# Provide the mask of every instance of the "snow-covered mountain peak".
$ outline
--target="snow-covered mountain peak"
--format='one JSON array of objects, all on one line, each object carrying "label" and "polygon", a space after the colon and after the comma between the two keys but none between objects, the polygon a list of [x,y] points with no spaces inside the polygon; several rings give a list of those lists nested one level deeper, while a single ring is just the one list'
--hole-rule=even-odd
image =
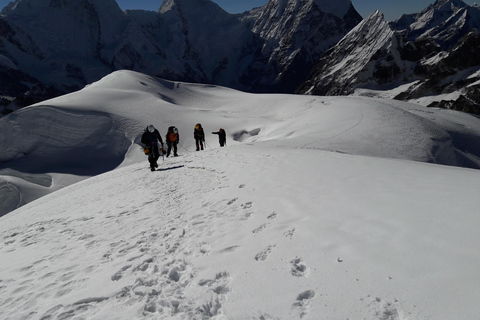
[{"label": "snow-covered mountain peak", "polygon": [[388,23],[385,19],[384,15],[380,10],[376,10],[362,21],[354,28],[341,40],[337,46],[345,46],[349,42],[353,44],[348,47],[354,48],[352,46],[361,45],[367,38],[372,40],[380,40],[386,37],[381,35],[385,33],[388,37],[393,32]]},{"label": "snow-covered mountain peak", "polygon": [[459,10],[469,7],[466,3],[461,0],[438,0],[429,6],[421,12],[418,16],[419,16],[418,20],[439,20],[443,19],[447,16],[450,16],[454,14]]},{"label": "snow-covered mountain peak", "polygon": [[361,22],[357,27],[357,28],[361,28],[366,24],[370,24],[375,22],[379,22],[383,24],[383,22],[386,22],[383,12],[377,9]]},{"label": "snow-covered mountain peak", "polygon": [[460,10],[469,6],[461,0],[438,0],[420,12],[411,14],[404,14],[398,19],[391,23],[397,30],[404,29],[416,30],[433,28],[442,23],[459,10]]},{"label": "snow-covered mountain peak", "polygon": [[294,11],[300,7],[310,7],[315,4],[318,8],[322,12],[334,15],[342,19],[347,13],[352,5],[350,0],[339,0],[334,2],[327,0],[310,0],[306,1],[298,0],[270,0],[266,6],[267,7],[275,8],[275,13],[277,17],[283,15],[287,7]]},{"label": "snow-covered mountain peak", "polygon": [[433,4],[428,7],[430,8],[434,8],[438,10],[445,10],[447,11],[454,10],[454,11],[460,8],[463,8],[468,6],[464,1],[460,0],[438,0]]},{"label": "snow-covered mountain peak", "polygon": [[453,15],[459,10],[460,10],[465,8],[469,6],[461,0],[439,0],[432,4],[418,14],[409,15],[414,17],[415,22],[410,25],[410,30],[425,30],[436,27],[444,22]]},{"label": "snow-covered mountain peak", "polygon": [[[356,42],[360,39],[369,39],[374,40],[378,43],[383,43],[393,32],[388,23],[385,19],[384,15],[380,10],[376,10],[369,16],[360,23],[345,36],[344,40],[346,41],[349,39],[355,39]],[[363,40],[359,40],[362,42],[363,44]],[[378,50],[379,48],[373,49]]]},{"label": "snow-covered mountain peak", "polygon": [[175,1],[173,0],[163,0],[163,1],[158,11],[160,13],[164,13],[171,10],[174,6],[175,5]]},{"label": "snow-covered mountain peak", "polygon": [[[314,58],[318,52],[325,52],[341,39],[344,35],[358,24],[363,19],[348,1],[340,1],[338,7],[330,7],[326,2],[315,0],[300,1],[294,0],[287,1],[281,0],[272,0],[259,12],[255,12],[252,31],[265,41],[261,51],[272,68],[266,71],[254,72],[269,80],[277,83],[283,88],[282,92],[293,92],[299,85],[292,85],[300,79],[306,79],[318,58]],[[271,65],[270,61],[279,61],[278,67]],[[348,11],[343,11],[348,5]],[[298,50],[298,44],[303,50]],[[280,73],[274,70],[280,68]],[[257,82],[258,79],[251,79]]]},{"label": "snow-covered mountain peak", "polygon": [[[312,94],[338,94],[339,92],[352,91],[355,83],[364,81],[371,76],[371,62],[375,60],[374,57],[379,55],[384,51],[389,49],[392,45],[391,38],[394,31],[391,29],[382,12],[377,10],[361,22],[354,28],[330,50],[328,54],[324,56],[317,65],[318,70],[312,80],[305,83],[300,91]],[[385,60],[384,65],[388,64]]]}]

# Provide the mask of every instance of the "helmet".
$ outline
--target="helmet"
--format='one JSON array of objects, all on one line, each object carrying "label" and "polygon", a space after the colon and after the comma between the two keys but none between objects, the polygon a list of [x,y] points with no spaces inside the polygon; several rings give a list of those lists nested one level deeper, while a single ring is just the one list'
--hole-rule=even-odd
[{"label": "helmet", "polygon": [[155,131],[155,127],[153,125],[149,125],[147,128],[147,130],[151,133],[153,133]]},{"label": "helmet", "polygon": [[173,131],[174,133],[178,133],[178,129],[176,128],[174,128]]},{"label": "helmet", "polygon": [[195,127],[195,129],[199,129],[200,128],[200,124],[197,124]]}]

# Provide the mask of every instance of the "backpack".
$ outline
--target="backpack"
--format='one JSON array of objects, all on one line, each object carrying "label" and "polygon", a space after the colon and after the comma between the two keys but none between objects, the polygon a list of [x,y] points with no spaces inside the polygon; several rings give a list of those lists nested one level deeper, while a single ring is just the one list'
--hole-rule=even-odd
[{"label": "backpack", "polygon": [[176,142],[178,138],[178,134],[176,128],[172,126],[173,127],[169,127],[169,131],[167,137],[167,139],[171,142]]},{"label": "backpack", "polygon": [[177,138],[178,138],[178,135],[176,133],[172,132],[170,132],[168,136],[168,140],[171,142],[176,142]]}]

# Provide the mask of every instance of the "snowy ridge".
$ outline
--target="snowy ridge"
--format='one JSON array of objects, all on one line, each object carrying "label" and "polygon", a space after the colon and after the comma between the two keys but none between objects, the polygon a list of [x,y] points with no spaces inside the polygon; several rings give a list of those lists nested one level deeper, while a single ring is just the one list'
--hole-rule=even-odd
[{"label": "snowy ridge", "polygon": [[[44,145],[16,155],[6,166],[18,166],[18,170],[2,169],[0,187],[8,178],[10,185],[21,181],[39,186],[32,193],[75,177],[84,180],[53,192],[0,217],[0,319],[84,318],[89,319],[310,319],[326,318],[337,319],[474,319],[480,312],[476,295],[479,285],[478,195],[480,171],[425,162],[458,165],[467,158],[480,167],[479,135],[480,119],[464,113],[432,109],[398,101],[352,97],[325,97],[248,94],[220,87],[158,80],[138,73],[123,71],[114,73],[80,91],[27,108],[0,119],[0,148],[19,149],[12,141],[24,141],[22,148],[41,131]],[[38,165],[37,157],[50,145],[50,162],[62,157],[64,150],[77,150],[76,144],[95,146],[104,138],[111,141],[111,148],[124,154],[122,163],[116,169],[87,179],[73,174],[27,173]],[[137,141],[146,125],[152,123],[164,134],[169,125],[177,125],[180,135],[180,157],[159,160],[159,170],[151,173]],[[207,135],[207,150],[193,152],[193,125],[201,121]],[[219,148],[217,137],[209,133],[221,126],[228,132],[227,147]],[[92,116],[83,133],[70,119],[81,114]],[[3,138],[15,125],[21,128],[34,116],[39,120],[30,130],[14,130],[8,140]],[[72,126],[68,144],[58,132],[63,126]],[[71,170],[67,162],[55,166],[58,171]],[[49,112],[56,112],[55,123],[49,122]],[[45,154],[41,164],[49,164]],[[122,148],[129,141],[128,151]]]},{"label": "snowy ridge", "polygon": [[[336,16],[342,18],[346,15],[352,4],[350,0],[343,0],[334,2],[323,0],[310,0],[307,5],[311,6],[314,2],[322,12],[328,13]],[[301,6],[301,0],[275,0],[273,1],[269,1],[269,5],[276,5],[276,16],[279,17],[283,15],[284,11],[287,6],[296,7]]]},{"label": "snowy ridge", "polygon": [[246,17],[244,21],[254,20],[252,31],[264,41],[261,50],[263,61],[268,61],[267,72],[259,70],[255,65],[251,71],[256,76],[251,79],[254,83],[258,83],[259,89],[270,81],[278,84],[279,92],[293,92],[301,82],[308,78],[310,71],[321,55],[336,43],[350,30],[362,20],[360,16],[353,7],[350,1],[341,1],[335,8],[339,10],[348,4],[348,9],[346,13],[325,8],[331,6],[325,3],[312,0],[308,1],[280,1],[274,0],[267,3],[262,11],[251,17]]},{"label": "snowy ridge", "polygon": [[[89,177],[114,168],[131,164],[144,158],[137,145],[142,131],[150,122],[161,129],[175,123],[182,137],[188,137],[193,123],[201,121],[206,128],[211,127],[216,131],[220,125],[228,128],[234,143],[256,142],[279,146],[287,142],[300,148],[328,150],[352,154],[430,162],[455,166],[480,167],[478,159],[480,152],[475,146],[478,130],[464,128],[447,114],[443,115],[417,106],[393,101],[387,103],[383,100],[374,103],[357,98],[341,98],[279,95],[253,95],[219,87],[170,82],[152,78],[133,72],[121,71],[112,74],[80,91],[32,106],[0,119],[0,145],[3,150],[0,167],[30,174],[51,175],[54,181],[51,191],[58,190],[55,176]],[[458,120],[469,128],[476,128],[475,118]],[[181,144],[188,150],[193,149],[193,140],[185,138]],[[13,195],[19,199],[24,190],[20,188]],[[16,205],[3,210],[11,211]]]},{"label": "snowy ridge", "polygon": [[[354,38],[356,43],[354,44],[348,44],[349,48],[353,50],[350,55],[344,57],[344,63],[334,66],[329,75],[331,76],[347,66],[350,72],[342,72],[345,74],[355,74],[354,70],[364,70],[367,63],[371,61],[373,55],[386,46],[391,45],[389,42],[393,33],[381,12],[377,10],[373,13],[350,32],[349,37],[341,40],[338,45],[341,48],[343,45],[342,41],[351,41],[350,36]],[[358,55],[363,55],[359,60]],[[365,34],[365,30],[369,30],[367,34]]]},{"label": "snowy ridge", "polygon": [[424,32],[438,26],[444,22],[445,18],[454,15],[458,12],[468,6],[462,0],[440,0],[429,6],[415,17],[416,22],[409,27],[413,30],[424,30]]},{"label": "snowy ridge", "polygon": [[[392,38],[394,31],[390,27],[383,14],[377,10],[351,30],[339,43],[332,48],[317,65],[320,68],[307,83],[303,85],[302,91],[308,94],[314,91],[315,87],[321,88],[325,87],[321,93],[326,93],[333,94],[351,90],[357,83],[361,83],[370,79],[374,70],[375,61],[374,56],[382,51],[389,50],[393,47]],[[333,83],[338,83],[342,86],[338,88],[332,88],[328,85]]]},{"label": "snowy ridge", "polygon": [[480,11],[477,6],[467,6],[464,2],[460,1],[440,1],[430,6],[419,14],[416,18],[416,22],[411,24],[410,28],[412,32],[412,37],[415,36],[420,40],[432,38],[439,42],[442,46],[447,48],[457,41],[464,34],[472,29],[477,28],[480,24]]}]

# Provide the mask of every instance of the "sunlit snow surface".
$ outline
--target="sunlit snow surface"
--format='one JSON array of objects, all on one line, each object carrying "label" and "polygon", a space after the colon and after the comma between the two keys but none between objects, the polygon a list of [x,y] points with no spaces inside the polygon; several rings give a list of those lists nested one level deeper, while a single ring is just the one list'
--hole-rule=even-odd
[{"label": "sunlit snow surface", "polygon": [[[81,91],[39,104],[0,119],[1,177],[1,203],[26,204],[0,218],[0,319],[445,319],[475,319],[480,312],[478,300],[480,254],[478,201],[480,171],[459,166],[479,167],[479,119],[470,115],[384,99],[248,94],[220,87],[159,81],[137,73],[118,71]],[[144,128],[153,123],[164,136],[170,124],[179,127],[181,157],[160,159],[158,171],[152,173],[138,143]],[[204,151],[194,152],[193,126],[200,121],[206,132],[207,147]],[[219,148],[217,136],[210,133],[222,127],[227,130],[227,147]]]}]

